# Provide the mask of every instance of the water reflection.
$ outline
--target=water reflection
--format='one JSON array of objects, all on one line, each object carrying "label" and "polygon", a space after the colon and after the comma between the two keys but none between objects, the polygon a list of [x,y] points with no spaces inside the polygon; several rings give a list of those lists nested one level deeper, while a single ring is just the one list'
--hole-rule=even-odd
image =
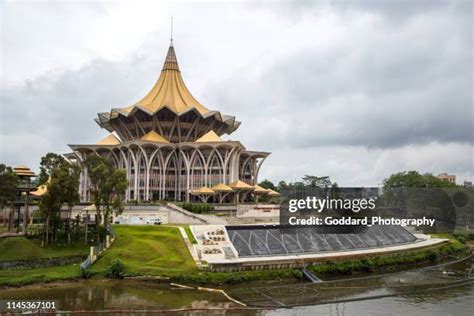
[{"label": "water reflection", "polygon": [[228,287],[226,291],[232,296],[258,309],[245,310],[219,293],[194,290],[172,289],[168,284],[160,284],[153,281],[113,280],[93,280],[30,286],[0,290],[0,299],[33,300],[56,300],[62,311],[92,310],[111,311],[135,311],[134,315],[141,315],[148,311],[181,311],[186,310],[185,314],[200,315],[264,315],[268,314],[297,315],[356,315],[360,314],[409,315],[472,315],[474,299],[474,280],[472,276],[474,260],[470,258],[461,262],[430,268],[384,275],[334,280],[317,284],[307,283],[282,284],[277,282],[256,286],[245,285]]},{"label": "water reflection", "polygon": [[[268,286],[234,287],[228,289],[229,293],[238,299],[254,306],[262,306],[282,307],[331,303],[381,298],[404,295],[407,300],[413,300],[416,305],[418,297],[423,297],[423,301],[430,298],[430,294],[418,295],[424,292],[438,290],[449,298],[458,296],[456,289],[463,285],[472,285],[474,281],[472,277],[473,261],[472,257],[461,262],[429,268],[391,274],[335,280],[327,282]],[[439,300],[440,296],[436,294],[433,299]]]},{"label": "water reflection", "polygon": [[234,307],[235,303],[229,302],[225,297],[218,293],[180,289],[172,289],[168,285],[149,282],[126,280],[91,280],[71,283],[24,287],[17,289],[9,289],[0,292],[0,299],[16,299],[55,300],[59,302],[60,309],[64,311],[75,310],[159,310],[182,309],[195,309],[212,308],[223,309]]}]

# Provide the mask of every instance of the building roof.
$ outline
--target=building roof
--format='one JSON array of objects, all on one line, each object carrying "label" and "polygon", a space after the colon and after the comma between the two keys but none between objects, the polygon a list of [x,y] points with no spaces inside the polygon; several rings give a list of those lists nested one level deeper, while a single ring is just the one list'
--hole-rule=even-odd
[{"label": "building roof", "polygon": [[51,181],[51,177],[49,177],[46,183],[42,184],[43,185],[38,186],[36,190],[29,193],[35,196],[40,197],[44,195],[47,191],[47,187],[48,185]]},{"label": "building roof", "polygon": [[210,131],[199,138],[194,142],[222,142],[223,140],[212,130],[210,130]]},{"label": "building roof", "polygon": [[167,109],[179,116],[189,112],[194,111],[203,118],[212,117],[220,121],[228,126],[226,133],[230,133],[239,127],[240,122],[236,121],[234,116],[225,115],[218,111],[210,110],[195,99],[186,86],[181,75],[174,48],[171,44],[169,48],[161,73],[155,84],[145,97],[132,105],[122,108],[116,108],[108,112],[99,113],[97,121],[99,125],[112,131],[109,121],[121,115],[128,117],[139,110],[152,115],[164,109]]},{"label": "building roof", "polygon": [[122,110],[130,112],[134,107],[139,106],[148,110],[149,112],[154,113],[160,109],[165,107],[167,108],[176,114],[187,112],[194,107],[202,116],[211,111],[197,101],[192,95],[186,86],[181,76],[175,52],[174,47],[170,45],[162,71],[156,83],[146,96],[136,103]]},{"label": "building roof", "polygon": [[216,193],[213,190],[207,187],[201,187],[201,188],[193,190],[190,193],[194,195],[213,195]]},{"label": "building roof", "polygon": [[13,168],[13,172],[18,176],[36,177],[34,176],[36,176],[34,172],[28,167],[24,165],[19,165]]},{"label": "building roof", "polygon": [[266,194],[270,192],[266,189],[258,185],[254,185],[253,188],[254,186],[254,192],[257,193]]},{"label": "building roof", "polygon": [[254,190],[254,187],[240,180],[234,182],[230,184],[229,183],[229,188],[230,187],[235,190]]},{"label": "building roof", "polygon": [[97,145],[116,145],[121,143],[119,139],[113,134],[109,134],[109,135],[98,142],[97,141]]},{"label": "building roof", "polygon": [[140,138],[140,140],[156,142],[163,143],[169,143],[169,141],[167,140],[162,136],[156,132],[152,130]]},{"label": "building roof", "polygon": [[215,185],[211,187],[212,190],[216,192],[231,192],[234,190],[229,186],[225,184],[221,183],[216,185]]},{"label": "building roof", "polygon": [[276,191],[269,189],[268,190],[268,196],[280,196],[280,193]]}]

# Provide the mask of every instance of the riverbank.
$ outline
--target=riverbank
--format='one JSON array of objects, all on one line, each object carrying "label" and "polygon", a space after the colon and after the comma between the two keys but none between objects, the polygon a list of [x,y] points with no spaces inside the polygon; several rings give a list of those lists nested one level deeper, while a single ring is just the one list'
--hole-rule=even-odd
[{"label": "riverbank", "polygon": [[[24,269],[0,270],[0,286],[19,286],[27,284],[78,279],[82,277],[97,279],[105,278],[108,269],[114,260],[120,260],[124,267],[119,277],[135,277],[155,279],[155,282],[173,282],[194,285],[216,285],[245,283],[255,281],[297,281],[303,278],[301,271],[296,269],[269,270],[234,272],[207,272],[198,270],[178,229],[170,226],[119,226],[114,227],[117,237],[112,247],[104,253],[94,265],[87,272],[82,274],[78,264],[34,269]],[[451,236],[443,235],[443,238],[449,237],[449,243],[398,254],[375,256],[370,258],[335,262],[323,262],[308,268],[320,277],[390,271],[407,269],[423,265],[438,263],[466,255],[468,251],[466,245]]]}]

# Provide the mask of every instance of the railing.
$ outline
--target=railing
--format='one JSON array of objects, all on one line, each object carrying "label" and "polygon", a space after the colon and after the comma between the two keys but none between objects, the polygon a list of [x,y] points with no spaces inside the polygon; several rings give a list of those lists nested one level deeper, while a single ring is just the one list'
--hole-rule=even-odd
[{"label": "railing", "polygon": [[90,247],[90,253],[86,259],[81,264],[79,269],[84,270],[90,267],[98,258],[104,251],[110,247],[115,239],[116,234],[115,233],[111,226],[109,226],[108,228],[107,226],[107,231],[106,240],[98,245]]}]

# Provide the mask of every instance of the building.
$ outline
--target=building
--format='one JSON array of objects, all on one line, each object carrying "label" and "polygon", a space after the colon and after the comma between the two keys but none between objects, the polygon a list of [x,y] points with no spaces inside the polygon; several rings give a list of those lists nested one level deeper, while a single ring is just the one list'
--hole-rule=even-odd
[{"label": "building", "polygon": [[456,176],[454,175],[450,175],[446,173],[442,173],[437,176],[437,177],[442,180],[447,181],[451,183],[452,183],[456,184]]},{"label": "building", "polygon": [[[16,189],[17,193],[17,197],[14,202],[14,206],[10,214],[9,224],[8,231],[11,232],[16,225],[16,233],[19,234],[21,230],[26,236],[29,220],[30,222],[29,206],[31,202],[31,194],[37,189],[32,183],[32,178],[36,177],[35,173],[28,168],[29,167],[22,165],[14,167],[13,171],[17,175],[18,179],[17,187]],[[13,209],[16,209],[17,216],[16,217],[16,223],[14,223],[15,219],[15,214],[13,213]],[[23,208],[23,219],[21,219],[21,211]],[[23,223],[23,228],[20,228],[20,224],[21,220]]]},{"label": "building", "polygon": [[464,187],[467,188],[473,188],[473,186],[472,181],[469,181],[465,180],[463,184]]},{"label": "building", "polygon": [[[98,113],[97,124],[111,133],[95,144],[84,145],[78,144],[68,145],[74,151],[64,157],[81,163],[87,155],[94,154],[104,156],[111,160],[116,168],[126,169],[129,185],[126,194],[126,200],[148,201],[164,199],[183,201],[188,201],[198,198],[191,193],[202,188],[209,188],[221,184],[227,185],[241,181],[253,186],[257,183],[259,169],[269,152],[249,151],[239,141],[223,140],[221,136],[235,131],[241,123],[233,117],[207,108],[194,98],[184,83],[178,64],[173,44],[171,43],[159,78],[149,93],[139,101],[127,107],[114,108],[107,112]],[[82,201],[87,202],[91,200],[87,170],[84,170],[81,176],[80,192]]]}]

